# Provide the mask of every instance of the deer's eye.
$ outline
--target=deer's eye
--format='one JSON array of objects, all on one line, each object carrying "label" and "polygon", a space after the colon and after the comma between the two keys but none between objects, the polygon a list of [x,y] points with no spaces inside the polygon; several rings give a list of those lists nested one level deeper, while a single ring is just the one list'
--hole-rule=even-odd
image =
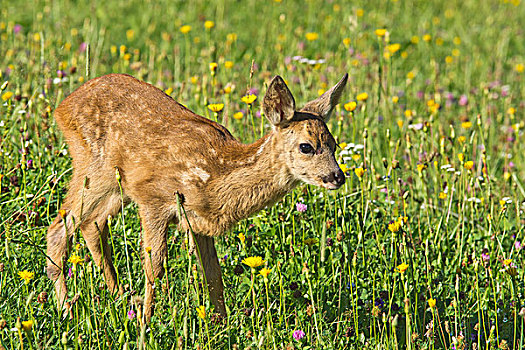
[{"label": "deer's eye", "polygon": [[313,148],[310,144],[306,143],[303,143],[299,145],[299,146],[301,153],[306,154],[312,154],[314,153],[314,149]]}]

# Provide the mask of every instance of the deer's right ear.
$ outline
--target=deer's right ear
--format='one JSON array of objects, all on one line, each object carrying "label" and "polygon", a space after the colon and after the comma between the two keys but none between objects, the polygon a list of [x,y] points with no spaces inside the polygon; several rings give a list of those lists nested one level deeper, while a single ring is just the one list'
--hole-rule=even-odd
[{"label": "deer's right ear", "polygon": [[295,110],[295,101],[290,91],[284,81],[280,76],[275,76],[269,86],[263,101],[263,112],[267,119],[275,126],[284,126],[292,120]]}]

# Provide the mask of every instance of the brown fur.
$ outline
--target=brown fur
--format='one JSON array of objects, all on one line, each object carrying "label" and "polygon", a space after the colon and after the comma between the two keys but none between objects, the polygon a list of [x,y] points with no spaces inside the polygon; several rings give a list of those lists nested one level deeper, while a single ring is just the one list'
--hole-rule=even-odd
[{"label": "brown fur", "polygon": [[[308,103],[303,111],[295,112],[295,101],[281,77],[274,77],[263,102],[263,109],[273,128],[271,133],[250,145],[241,144],[222,126],[190,111],[153,86],[126,75],[112,74],[88,81],[65,99],[55,111],[55,118],[66,138],[73,161],[74,171],[63,207],[67,214],[65,219],[58,217],[48,229],[48,274],[54,281],[60,307],[65,306],[67,291],[64,278],[64,262],[68,253],[71,234],[79,226],[96,263],[103,269],[106,282],[113,293],[119,289],[107,241],[107,216],[117,215],[123,205],[116,175],[116,168],[121,177],[124,205],[131,200],[138,204],[143,228],[143,246],[152,250],[144,254],[146,279],[145,315],[148,322],[152,314],[155,279],[163,276],[163,262],[167,253],[167,226],[173,222],[182,230],[192,229],[202,257],[202,268],[207,278],[212,302],[221,314],[226,314],[221,274],[213,237],[222,234],[240,220],[277,201],[301,181],[334,189],[341,185],[345,178],[334,159],[335,141],[324,123],[337,103],[347,80],[347,75],[332,89],[319,98]],[[181,194],[187,219],[178,217],[177,194]],[[298,146],[308,142],[316,151],[312,154],[303,154]]]}]

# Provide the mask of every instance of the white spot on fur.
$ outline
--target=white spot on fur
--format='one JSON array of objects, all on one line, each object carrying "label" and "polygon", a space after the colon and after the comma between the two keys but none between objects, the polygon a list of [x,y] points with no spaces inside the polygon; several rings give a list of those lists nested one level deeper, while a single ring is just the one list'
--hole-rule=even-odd
[{"label": "white spot on fur", "polygon": [[192,169],[192,172],[196,175],[204,182],[205,182],[209,179],[210,175],[206,171],[199,167],[196,167]]}]

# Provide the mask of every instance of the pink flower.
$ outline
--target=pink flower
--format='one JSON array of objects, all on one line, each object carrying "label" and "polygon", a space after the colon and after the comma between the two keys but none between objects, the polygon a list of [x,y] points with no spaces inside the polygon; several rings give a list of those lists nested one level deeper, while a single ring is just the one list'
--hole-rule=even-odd
[{"label": "pink flower", "polygon": [[129,320],[133,320],[136,316],[136,315],[135,311],[131,310],[130,309],[127,313],[127,315],[129,319]]},{"label": "pink flower", "polygon": [[460,100],[459,98],[458,104],[461,106],[466,106],[468,103],[468,99],[466,95],[461,95]]},{"label": "pink flower", "polygon": [[307,205],[303,203],[300,202],[296,204],[296,207],[297,211],[301,212],[302,213],[306,212],[307,208]]},{"label": "pink flower", "polygon": [[299,340],[303,338],[305,335],[304,331],[300,330],[295,330],[293,333],[293,337],[295,340]]}]

